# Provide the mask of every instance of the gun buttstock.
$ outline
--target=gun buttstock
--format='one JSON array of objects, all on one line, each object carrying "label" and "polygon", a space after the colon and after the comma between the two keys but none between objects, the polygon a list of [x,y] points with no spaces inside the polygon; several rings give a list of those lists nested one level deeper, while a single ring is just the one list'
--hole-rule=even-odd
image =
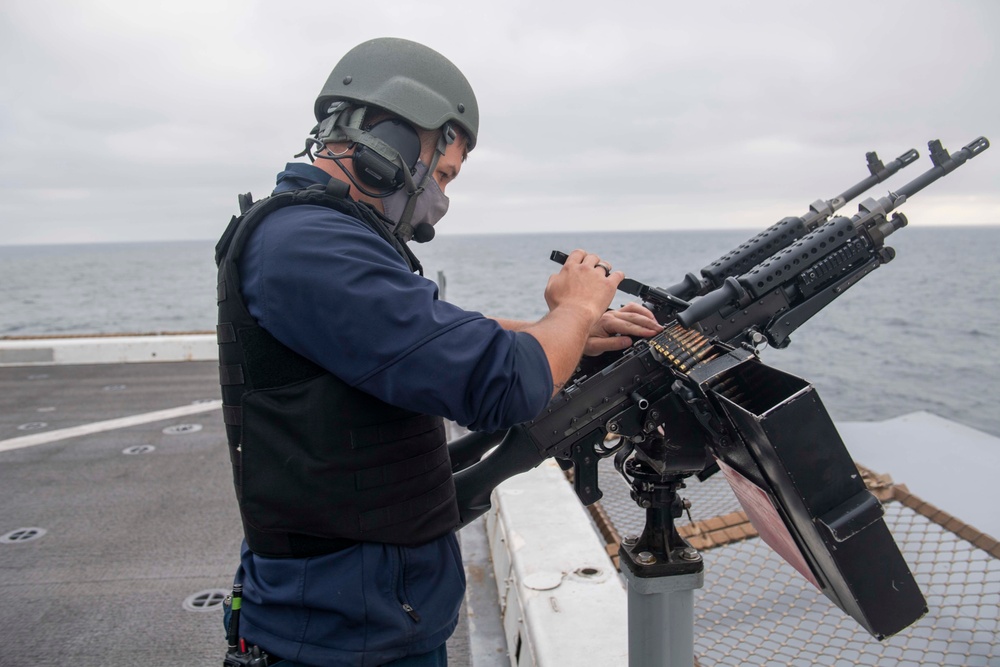
[{"label": "gun buttstock", "polygon": [[493,433],[475,432],[469,433],[448,443],[448,448],[452,466],[452,470],[456,472],[477,463],[487,451],[501,441],[507,431],[498,431]]},{"label": "gun buttstock", "polygon": [[491,505],[490,497],[494,488],[503,481],[516,474],[527,471],[541,463],[547,457],[540,452],[524,426],[518,425],[511,428],[497,447],[489,456],[454,475],[454,479],[460,516],[460,527],[467,525],[490,509]]}]

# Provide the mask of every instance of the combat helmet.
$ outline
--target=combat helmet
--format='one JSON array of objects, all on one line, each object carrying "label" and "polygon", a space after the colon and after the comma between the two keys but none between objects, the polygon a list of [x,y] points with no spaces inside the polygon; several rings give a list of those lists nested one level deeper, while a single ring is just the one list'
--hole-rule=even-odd
[{"label": "combat helmet", "polygon": [[423,129],[434,130],[452,122],[461,128],[467,136],[469,151],[476,145],[479,121],[479,112],[476,97],[467,79],[451,61],[429,47],[407,40],[396,38],[378,38],[363,43],[350,50],[335,66],[318,96],[314,108],[316,119],[319,123],[328,118],[340,101],[354,105],[379,107]]}]

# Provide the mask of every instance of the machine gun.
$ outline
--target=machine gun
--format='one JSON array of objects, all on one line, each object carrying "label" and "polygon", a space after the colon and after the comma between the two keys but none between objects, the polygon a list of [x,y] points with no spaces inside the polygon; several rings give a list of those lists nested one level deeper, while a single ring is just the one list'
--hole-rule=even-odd
[{"label": "machine gun", "polygon": [[[926,613],[926,604],[883,521],[881,504],[868,492],[815,390],[806,381],[762,364],[756,352],[764,344],[785,348],[791,333],[837,297],[896,254],[884,240],[907,224],[906,216],[894,210],[913,195],[990,147],[982,136],[951,156],[937,140],[928,143],[934,167],[882,199],[864,199],[854,217],[830,217],[844,203],[917,158],[913,150],[884,167],[872,152],[868,156],[871,176],[831,201],[815,203],[802,218],[786,218],[701,271],[664,290],[627,279],[618,288],[641,298],[665,328],[658,336],[636,341],[629,349],[587,360],[537,419],[497,434],[473,433],[450,444],[462,526],[489,510],[491,492],[499,482],[555,456],[564,468],[573,467],[574,490],[585,505],[600,500],[597,461],[611,455],[640,507],[646,508],[646,525],[641,537],[620,549],[623,570],[640,579],[701,573],[701,557],[680,538],[672,522],[683,512],[684,502],[677,494],[689,476],[704,478],[721,468],[761,536],[833,601],[879,639],[896,633]],[[877,573],[872,570],[873,559],[881,564]],[[566,256],[553,252],[555,262]]]},{"label": "machine gun", "polygon": [[917,160],[919,155],[915,149],[911,149],[888,164],[883,164],[874,151],[865,154],[870,175],[830,200],[818,200],[810,205],[809,211],[800,217],[788,217],[784,218],[702,269],[699,276],[689,272],[681,282],[664,290],[649,287],[646,293],[640,294],[632,289],[642,289],[627,282],[621,290],[644,298],[648,295],[649,300],[656,303],[664,299],[672,305],[682,306],[681,301],[705,294],[721,286],[727,278],[743,274],[776,252],[813,231],[849,202]]}]

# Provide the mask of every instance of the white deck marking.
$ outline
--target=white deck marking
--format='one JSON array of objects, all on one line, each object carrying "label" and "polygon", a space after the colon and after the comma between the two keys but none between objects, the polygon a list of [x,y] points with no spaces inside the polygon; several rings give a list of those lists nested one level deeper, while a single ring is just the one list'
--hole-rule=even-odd
[{"label": "white deck marking", "polygon": [[18,437],[0,441],[0,452],[8,451],[106,431],[119,429],[137,425],[211,411],[221,408],[222,400],[214,400],[206,402],[108,420],[31,435]]}]

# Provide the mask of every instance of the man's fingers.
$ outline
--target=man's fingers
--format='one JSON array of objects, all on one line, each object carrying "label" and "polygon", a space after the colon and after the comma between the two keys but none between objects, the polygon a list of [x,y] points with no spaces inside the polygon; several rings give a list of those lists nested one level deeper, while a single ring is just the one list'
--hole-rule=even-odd
[{"label": "man's fingers", "polygon": [[613,337],[591,337],[587,342],[585,347],[584,354],[588,356],[596,356],[605,352],[623,350],[632,345],[632,339],[626,336],[617,336]]},{"label": "man's fingers", "polygon": [[612,311],[606,314],[601,324],[609,334],[625,334],[643,336],[655,334],[662,330],[662,326],[653,318],[644,314],[635,312]]},{"label": "man's fingers", "polygon": [[652,317],[642,313],[638,313],[618,311],[611,311],[611,313],[617,320],[643,326],[650,326],[657,327],[659,326],[655,319]]},{"label": "man's fingers", "polygon": [[630,312],[644,315],[651,319],[655,320],[654,314],[644,306],[636,302],[628,302],[616,312]]}]

